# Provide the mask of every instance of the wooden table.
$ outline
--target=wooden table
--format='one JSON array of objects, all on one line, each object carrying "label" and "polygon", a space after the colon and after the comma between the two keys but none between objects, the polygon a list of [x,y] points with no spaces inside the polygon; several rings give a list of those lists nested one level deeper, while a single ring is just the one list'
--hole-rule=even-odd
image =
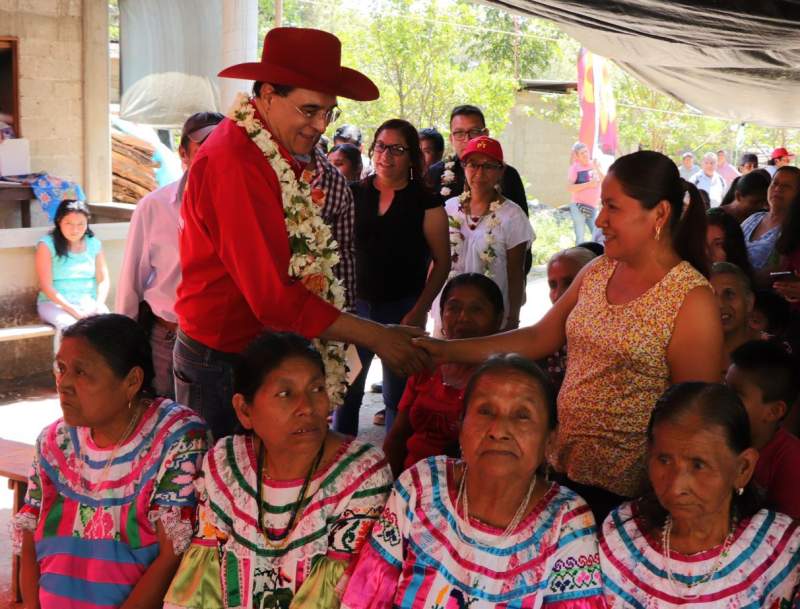
[{"label": "wooden table", "polygon": [[28,186],[16,183],[0,181],[0,205],[19,205],[21,216],[21,224],[23,228],[31,227],[31,220],[30,203],[32,199],[35,199],[32,188]]},{"label": "wooden table", "polygon": [[[28,474],[33,460],[35,449],[33,445],[0,438],[0,476],[8,478],[8,484],[13,493],[12,518],[22,507],[27,489]],[[18,556],[12,556],[12,579],[11,586],[12,600],[19,603],[21,599],[19,580],[19,574],[20,560]]]}]

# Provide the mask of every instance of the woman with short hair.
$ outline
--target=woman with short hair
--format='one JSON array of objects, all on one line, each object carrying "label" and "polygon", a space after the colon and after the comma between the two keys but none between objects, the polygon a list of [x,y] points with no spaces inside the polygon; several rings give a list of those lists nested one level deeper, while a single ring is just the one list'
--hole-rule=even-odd
[{"label": "woman with short hair", "polygon": [[759,454],[751,445],[750,426],[746,410],[733,390],[720,384],[694,382],[673,386],[658,400],[648,426],[648,472],[653,492],[642,499],[621,505],[604,522],[600,550],[606,596],[611,609],[728,607],[762,609],[787,608],[800,579],[800,529],[790,517],[760,508],[760,501],[751,481]]},{"label": "woman with short hair", "polygon": [[515,354],[491,358],[475,372],[464,393],[465,412],[460,434],[461,458],[431,457],[412,466],[397,481],[385,509],[361,555],[342,600],[343,609],[382,609],[390,607],[434,607],[482,609],[506,607],[577,609],[600,609],[605,607],[593,515],[583,500],[570,490],[548,480],[544,462],[545,450],[557,423],[554,396],[544,373],[533,363]]},{"label": "woman with short hair", "polygon": [[221,438],[206,456],[198,485],[201,503],[196,534],[165,599],[165,607],[201,609],[246,608],[338,609],[341,592],[336,588],[382,510],[393,479],[382,453],[370,445],[328,430],[330,405],[321,355],[306,338],[290,333],[266,332],[249,344],[236,368],[233,407],[245,433]]},{"label": "woman with short hair", "polygon": [[43,430],[38,439],[24,506],[11,522],[15,550],[21,550],[21,589],[27,608],[58,609],[161,607],[167,587],[192,536],[196,501],[193,482],[208,445],[207,425],[192,411],[166,398],[151,399],[153,369],[148,338],[136,322],[123,315],[108,314],[86,317],[66,329],[55,362],[55,377],[63,417]]}]

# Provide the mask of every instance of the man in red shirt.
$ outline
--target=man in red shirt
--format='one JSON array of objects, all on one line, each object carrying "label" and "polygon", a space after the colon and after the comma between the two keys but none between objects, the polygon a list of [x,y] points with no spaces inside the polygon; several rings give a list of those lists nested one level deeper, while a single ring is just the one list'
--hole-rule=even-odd
[{"label": "man in red shirt", "polygon": [[[427,356],[411,344],[409,331],[377,324],[342,312],[307,289],[303,283],[289,276],[291,252],[285,224],[281,182],[264,152],[233,119],[226,118],[205,142],[193,161],[181,211],[181,256],[182,278],[175,307],[180,327],[174,353],[174,367],[177,400],[192,407],[206,419],[216,439],[233,432],[235,417],[231,404],[233,366],[236,354],[265,329],[291,331],[306,336],[349,342],[367,347],[404,375],[415,373],[427,365]],[[219,76],[255,80],[253,104],[256,119],[265,127],[298,180],[321,134],[338,114],[337,95],[360,101],[378,99],[378,89],[366,76],[340,65],[341,42],[333,35],[317,30],[294,28],[275,28],[266,35],[261,62],[234,65],[220,72]]]}]

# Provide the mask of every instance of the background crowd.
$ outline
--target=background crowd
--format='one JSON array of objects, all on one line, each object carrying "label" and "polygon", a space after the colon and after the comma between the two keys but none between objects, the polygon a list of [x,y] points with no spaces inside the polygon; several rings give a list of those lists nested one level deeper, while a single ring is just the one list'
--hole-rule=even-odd
[{"label": "background crowd", "polygon": [[[56,380],[64,416],[39,437],[25,506],[14,522],[14,541],[23,558],[23,593],[29,607],[455,607],[540,607],[567,608],[707,606],[789,607],[800,580],[800,441],[796,436],[800,278],[800,173],[786,149],[774,150],[770,172],[745,155],[739,176],[722,152],[705,154],[699,169],[688,152],[678,165],[658,152],[638,151],[602,167],[583,143],[574,145],[567,182],[578,245],[553,256],[546,269],[552,308],[534,326],[518,327],[534,241],[523,184],[475,105],[459,105],[450,113],[449,156],[440,133],[391,118],[377,128],[366,151],[360,129],[340,125],[326,154],[320,137],[339,115],[336,95],[369,101],[378,93],[367,77],[338,65],[338,40],[322,31],[279,28],[268,33],[261,62],[229,67],[220,75],[256,81],[228,118],[206,112],[188,118],[181,137],[185,176],[137,204],[117,293],[116,314],[107,313],[108,274],[85,204],[62,202],[52,231],[37,247],[41,316],[57,327]],[[386,437],[382,450],[357,440],[359,411],[373,354],[382,358]],[[348,360],[358,372],[345,383],[335,344],[356,345]],[[305,62],[310,48],[330,50],[311,69]],[[434,336],[423,336],[430,315]]]}]

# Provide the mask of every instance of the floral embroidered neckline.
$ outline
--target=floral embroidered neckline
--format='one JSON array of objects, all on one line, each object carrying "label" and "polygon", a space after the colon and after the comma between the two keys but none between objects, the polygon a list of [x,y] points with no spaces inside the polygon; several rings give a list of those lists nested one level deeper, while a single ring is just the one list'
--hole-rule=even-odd
[{"label": "floral embroidered neckline", "polygon": [[[471,231],[476,230],[482,221],[486,218],[486,232],[484,236],[484,249],[480,252],[479,257],[484,266],[483,273],[486,277],[492,278],[494,274],[491,268],[493,262],[497,257],[497,253],[494,248],[495,242],[494,229],[502,224],[497,216],[497,212],[503,206],[503,200],[499,196],[490,203],[487,213],[481,216],[473,217],[470,212],[470,192],[466,190],[459,196],[459,208],[456,214],[448,217],[451,254],[451,259],[454,265],[462,257],[465,239],[462,229],[465,223]],[[460,271],[453,269],[450,274],[451,277],[458,275]]]}]

